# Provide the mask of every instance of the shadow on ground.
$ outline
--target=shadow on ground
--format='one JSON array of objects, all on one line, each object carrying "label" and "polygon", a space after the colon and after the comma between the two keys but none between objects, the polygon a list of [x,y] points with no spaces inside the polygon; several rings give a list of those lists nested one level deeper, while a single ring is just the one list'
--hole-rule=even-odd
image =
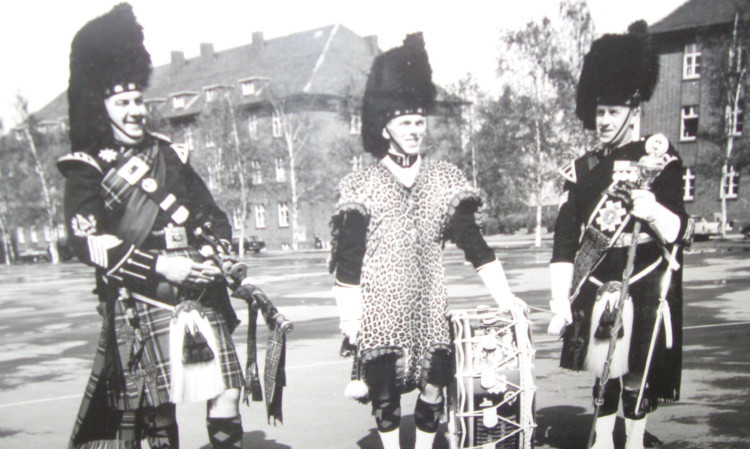
[{"label": "shadow on ground", "polygon": [[[253,431],[243,433],[243,447],[257,449],[291,449],[291,446],[279,443],[274,440],[270,440],[266,439],[266,434],[262,431]],[[211,449],[211,444],[200,447],[202,449]]]}]

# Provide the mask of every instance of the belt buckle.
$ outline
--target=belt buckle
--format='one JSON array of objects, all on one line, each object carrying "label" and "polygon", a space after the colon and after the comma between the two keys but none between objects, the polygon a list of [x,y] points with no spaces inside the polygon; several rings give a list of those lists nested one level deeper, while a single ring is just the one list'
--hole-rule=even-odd
[{"label": "belt buckle", "polygon": [[188,242],[187,233],[185,227],[181,226],[172,226],[164,228],[165,243],[165,247],[167,250],[188,248]]}]

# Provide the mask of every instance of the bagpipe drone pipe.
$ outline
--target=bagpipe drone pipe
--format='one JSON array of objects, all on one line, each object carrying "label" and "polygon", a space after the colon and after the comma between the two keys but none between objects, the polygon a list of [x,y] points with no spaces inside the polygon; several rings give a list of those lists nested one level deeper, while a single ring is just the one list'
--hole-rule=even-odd
[{"label": "bagpipe drone pipe", "polygon": [[[222,278],[231,293],[231,297],[245,300],[248,305],[247,359],[245,373],[245,388],[243,400],[247,405],[251,401],[263,401],[263,389],[265,389],[265,401],[268,419],[282,422],[282,393],[285,382],[286,334],[293,330],[293,323],[284,317],[261,289],[250,283],[247,265],[231,258],[228,244],[217,237],[211,229],[211,224],[207,222],[195,230],[196,237],[211,247],[213,253],[209,255],[222,270]],[[263,388],[261,388],[257,358],[257,350],[256,337],[258,312],[262,316],[269,330],[268,346],[266,352]]]}]

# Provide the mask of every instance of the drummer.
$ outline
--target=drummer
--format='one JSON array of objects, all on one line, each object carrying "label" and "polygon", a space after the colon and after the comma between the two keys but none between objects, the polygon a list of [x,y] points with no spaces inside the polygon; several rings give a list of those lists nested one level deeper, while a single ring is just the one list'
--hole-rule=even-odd
[{"label": "drummer", "polygon": [[407,35],[403,45],[376,57],[364,93],[362,116],[363,149],[374,156],[378,162],[348,175],[340,182],[338,203],[332,218],[333,248],[330,266],[337,280],[333,290],[339,310],[341,332],[353,343],[358,344],[358,359],[364,384],[359,384],[361,391],[351,393],[360,399],[369,398],[384,449],[399,448],[400,395],[415,389],[419,390],[414,416],[416,423],[416,449],[432,448],[444,402],[443,388],[451,378],[451,344],[446,316],[447,294],[442,249],[446,240],[455,242],[475,268],[501,309],[513,307],[525,308],[526,304],[511,293],[502,265],[482,237],[474,216],[481,203],[478,193],[467,181],[461,170],[447,162],[429,159],[422,155],[428,113],[434,104],[436,92],[422,34]]}]

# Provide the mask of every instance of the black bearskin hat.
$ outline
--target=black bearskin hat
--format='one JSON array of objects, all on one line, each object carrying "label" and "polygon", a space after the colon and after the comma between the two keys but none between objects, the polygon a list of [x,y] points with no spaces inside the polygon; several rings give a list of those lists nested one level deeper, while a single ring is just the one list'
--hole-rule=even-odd
[{"label": "black bearskin hat", "polygon": [[585,129],[595,130],[596,109],[598,104],[638,106],[640,102],[649,100],[657,83],[659,68],[658,54],[654,50],[646,33],[647,23],[641,20],[630,25],[627,34],[619,35],[607,34],[593,42],[589,52],[585,57],[577,91],[576,114],[582,121]]},{"label": "black bearskin hat", "polygon": [[103,102],[109,95],[130,90],[142,90],[147,87],[152,68],[150,56],[143,45],[144,36],[142,28],[138,23],[129,4],[122,3],[117,5],[109,12],[89,22],[77,32],[71,44],[70,71],[68,94],[70,129],[69,133],[73,151],[85,150],[99,144],[104,144],[112,139],[111,127]]},{"label": "black bearskin hat", "polygon": [[391,119],[397,116],[411,114],[427,114],[433,107],[436,95],[436,89],[432,81],[432,73],[421,32],[407,35],[401,47],[394,48],[380,55],[374,60],[368,77],[364,94],[362,110],[362,137],[364,150],[379,158],[385,155],[389,145],[387,140],[382,137],[382,130]]}]

